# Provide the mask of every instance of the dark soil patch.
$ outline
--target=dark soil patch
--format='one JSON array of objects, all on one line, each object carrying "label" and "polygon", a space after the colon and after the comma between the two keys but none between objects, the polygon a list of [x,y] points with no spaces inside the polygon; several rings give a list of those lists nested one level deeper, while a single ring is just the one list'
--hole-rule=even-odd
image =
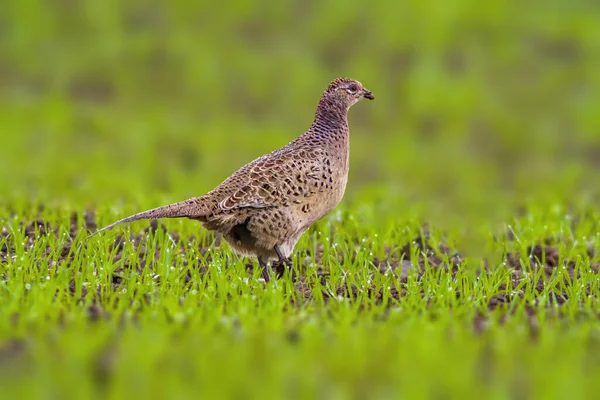
[{"label": "dark soil patch", "polygon": [[25,354],[28,347],[27,342],[22,339],[10,339],[0,343],[0,367],[6,365],[8,366],[13,364],[17,359]]},{"label": "dark soil patch", "polygon": [[[407,243],[386,245],[384,257],[371,257],[372,274],[395,274],[397,285],[384,290],[369,286],[359,288],[353,284],[330,288],[327,284],[328,268],[324,259],[324,247],[320,244],[315,251],[298,250],[295,255],[302,260],[300,277],[295,286],[298,298],[309,302],[315,295],[310,283],[314,278],[306,279],[304,272],[309,264],[314,263],[318,266],[318,278],[323,287],[329,288],[321,293],[327,304],[333,297],[357,301],[368,299],[365,305],[386,301],[390,308],[399,304],[407,293],[407,283],[411,278],[417,282],[427,273],[438,273],[449,274],[453,280],[460,271],[463,259],[460,254],[444,244],[432,246],[426,226],[423,233]],[[497,268],[506,268],[510,273],[510,279],[499,286],[495,294],[488,299],[486,312],[479,311],[474,320],[475,331],[484,331],[490,314],[497,311],[508,317],[519,311],[512,305],[515,299],[521,299],[533,290],[536,296],[526,304],[524,311],[528,318],[532,329],[537,326],[536,313],[545,310],[538,305],[537,295],[544,293],[546,309],[552,309],[569,301],[569,287],[577,282],[582,273],[575,260],[560,256],[557,246],[545,241],[528,246],[526,254],[507,252],[491,269],[487,260],[483,268],[476,271],[478,277],[497,272]],[[161,259],[160,249],[150,250],[147,245],[147,232],[156,233],[160,230],[166,231],[176,245],[180,255],[192,250],[203,256],[203,260],[190,267],[185,278],[186,284],[192,280],[190,270],[197,269],[201,275],[207,272],[212,260],[207,253],[209,247],[200,243],[192,236],[183,241],[175,230],[167,232],[165,225],[153,220],[141,234],[118,235],[108,250],[115,266],[109,288],[99,288],[91,294],[86,287],[77,288],[73,279],[66,291],[88,304],[89,318],[93,321],[111,317],[103,308],[103,294],[108,290],[117,290],[130,273],[148,273]],[[48,268],[70,268],[80,249],[72,247],[74,239],[82,228],[89,232],[95,231],[97,227],[94,212],[85,212],[81,224],[79,213],[72,212],[68,229],[68,239],[59,251],[49,246],[43,250],[42,258],[47,260]],[[20,223],[19,235],[24,235],[26,247],[35,245],[41,236],[53,235],[58,239],[65,229],[48,223],[39,217],[33,221]],[[0,230],[0,267],[7,264],[16,257],[15,245],[16,241],[22,242],[23,236],[15,238],[6,226]],[[124,256],[123,250],[128,241],[140,258],[133,266]],[[600,263],[589,264],[589,270],[598,275]],[[595,295],[600,291],[588,284],[587,291],[588,295]],[[361,244],[357,242],[352,257],[352,262],[358,256]],[[247,267],[250,272],[257,265],[249,259]],[[336,257],[342,263],[346,261],[340,251]],[[554,279],[552,287],[546,287],[550,278]],[[587,255],[594,260],[593,250],[589,250]],[[462,298],[462,292],[456,291],[457,298]],[[3,279],[9,280],[8,273],[4,272]],[[219,246],[219,241],[215,240],[211,246]],[[155,275],[154,280],[160,283],[160,276]],[[560,284],[556,284],[557,276],[561,277]],[[187,259],[182,262],[187,267]],[[90,245],[85,241],[82,246]]]}]

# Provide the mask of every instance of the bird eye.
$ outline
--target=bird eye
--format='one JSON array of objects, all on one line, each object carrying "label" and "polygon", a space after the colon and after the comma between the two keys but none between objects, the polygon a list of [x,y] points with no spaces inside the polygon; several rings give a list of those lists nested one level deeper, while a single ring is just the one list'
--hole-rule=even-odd
[{"label": "bird eye", "polygon": [[347,92],[350,94],[355,94],[358,90],[358,89],[357,85],[351,85],[347,88]]}]

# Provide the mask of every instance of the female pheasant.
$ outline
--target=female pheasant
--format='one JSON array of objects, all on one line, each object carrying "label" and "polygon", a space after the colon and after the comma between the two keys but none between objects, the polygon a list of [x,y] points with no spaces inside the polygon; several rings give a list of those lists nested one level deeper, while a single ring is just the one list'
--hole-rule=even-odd
[{"label": "female pheasant", "polygon": [[221,233],[236,252],[243,255],[256,256],[261,267],[264,280],[269,281],[267,266],[269,258],[277,258],[277,267],[291,266],[290,257],[294,247],[302,234],[314,223],[322,218],[338,205],[342,198],[347,184],[349,165],[349,132],[347,114],[349,108],[363,98],[374,99],[374,95],[357,81],[345,78],[338,78],[331,82],[320,99],[312,125],[307,131],[284,147],[262,156],[242,167],[214,189],[203,196],[156,208],[127,217],[96,231],[92,236],[119,224],[144,219],[173,218],[183,217],[200,221],[206,229]]}]

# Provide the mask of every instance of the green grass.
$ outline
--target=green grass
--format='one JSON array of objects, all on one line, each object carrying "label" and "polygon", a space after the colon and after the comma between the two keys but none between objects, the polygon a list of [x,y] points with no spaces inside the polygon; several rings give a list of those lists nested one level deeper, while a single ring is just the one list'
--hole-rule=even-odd
[{"label": "green grass", "polygon": [[[413,270],[403,282],[396,273],[378,273],[372,262],[374,256],[385,258],[384,244],[402,244],[419,234],[418,226],[388,230],[380,233],[369,228],[377,222],[367,219],[359,224],[334,216],[321,223],[299,243],[299,253],[323,243],[322,267],[331,274],[321,280],[314,264],[307,267],[305,287],[312,290],[308,296],[287,278],[266,284],[226,247],[209,246],[211,238],[201,232],[182,257],[172,239],[161,229],[147,236],[148,254],[160,249],[160,255],[139,271],[139,253],[126,241],[123,259],[113,263],[113,232],[93,239],[67,263],[52,264],[68,241],[68,211],[57,209],[42,212],[46,220],[59,227],[59,236],[44,235],[29,248],[17,217],[7,226],[16,239],[16,260],[3,265],[1,334],[4,339],[2,390],[48,397],[60,396],[87,397],[95,393],[158,395],[336,397],[370,396],[394,398],[397,393],[409,397],[461,396],[476,392],[498,398],[525,396],[558,398],[597,391],[600,366],[593,355],[598,347],[598,275],[588,267],[598,261],[587,256],[587,245],[597,249],[596,218],[580,221],[573,231],[568,218],[557,213],[535,222],[535,211],[514,222],[515,241],[488,242],[492,250],[524,253],[532,238],[546,237],[547,224],[562,235],[555,236],[561,255],[576,261],[580,277],[572,283],[565,271],[557,267],[540,293],[533,289],[542,272],[525,268],[530,277],[511,285],[511,272],[501,266],[502,258],[490,258],[491,272],[476,277],[481,262],[468,259],[455,276],[443,270],[427,267],[421,277]],[[195,222],[168,223],[185,239],[198,232]],[[489,299],[504,294],[514,299],[510,304],[488,312]],[[570,299],[559,307],[552,293],[567,293]],[[432,231],[430,243],[442,242],[442,232]],[[405,289],[405,296],[394,299],[390,288]],[[356,296],[349,297],[338,289],[356,287]],[[118,286],[112,284],[116,269],[121,282]],[[21,349],[9,355],[16,339]],[[344,211],[360,216],[360,207]],[[485,319],[480,328],[475,325],[478,315]],[[86,235],[82,230],[74,241],[75,245]],[[210,248],[204,255],[198,249],[205,244]],[[26,219],[34,213],[21,212]],[[340,264],[338,254],[347,260]]]},{"label": "green grass", "polygon": [[[269,4],[234,1],[214,8],[195,2],[33,1],[7,2],[0,15],[0,229],[0,325],[0,394],[3,398],[176,397],[283,398],[591,398],[599,391],[600,298],[597,268],[600,262],[598,161],[600,157],[600,76],[598,7],[590,2],[551,1],[540,5],[498,1],[442,3],[337,1]],[[248,265],[193,221],[163,221],[167,229],[148,234],[142,221],[84,240],[84,214],[94,211],[99,226],[135,212],[195,196],[210,190],[243,163],[283,145],[308,128],[320,92],[337,75],[359,79],[377,98],[351,109],[351,172],[344,203],[301,238],[294,254],[295,267],[306,279],[294,286],[288,276],[265,285]],[[402,278],[402,248],[424,233],[444,265],[451,265],[454,252],[461,254],[460,268],[446,270],[426,261],[415,246],[403,257],[415,267]],[[27,225],[38,218],[50,224],[57,234],[27,233]],[[144,247],[127,239],[117,260],[116,237],[141,234]],[[539,261],[530,249],[539,244],[547,245]],[[78,217],[75,237],[69,237],[73,211]]]}]

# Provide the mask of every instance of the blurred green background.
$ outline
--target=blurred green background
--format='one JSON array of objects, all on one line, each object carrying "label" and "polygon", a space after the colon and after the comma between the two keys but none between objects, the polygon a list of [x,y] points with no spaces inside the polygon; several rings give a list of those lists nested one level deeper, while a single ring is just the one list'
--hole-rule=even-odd
[{"label": "blurred green background", "polygon": [[336,1],[234,1],[217,3],[188,1],[27,0],[3,2],[0,6],[0,125],[2,129],[0,199],[8,203],[17,199],[79,207],[112,207],[122,203],[134,210],[199,195],[215,186],[241,165],[292,140],[309,126],[319,97],[329,81],[341,75],[358,79],[377,96],[375,102],[362,102],[349,111],[352,135],[351,174],[345,203],[368,201],[379,205],[378,211],[400,223],[410,217],[433,220],[441,226],[477,216],[500,221],[530,202],[594,202],[600,186],[595,171],[600,163],[600,3],[591,1],[506,2]]},{"label": "blurred green background", "polygon": [[[86,305],[70,294],[58,297],[72,281],[110,282],[115,265],[108,235],[69,264],[51,277],[33,259],[46,257],[45,241],[39,241],[37,251],[15,241],[24,256],[7,263],[12,277],[2,288],[4,304],[0,327],[5,337],[24,336],[33,356],[23,367],[10,357],[10,342],[0,343],[1,390],[43,391],[58,385],[82,399],[104,384],[114,369],[116,391],[129,384],[141,395],[158,396],[162,380],[169,380],[168,394],[226,389],[242,397],[264,390],[279,394],[305,387],[327,397],[330,382],[349,392],[374,394],[389,381],[409,393],[408,398],[443,397],[449,387],[467,397],[492,385],[502,398],[526,397],[530,386],[547,398],[581,395],[597,384],[596,294],[583,296],[583,282],[573,285],[564,326],[541,313],[539,346],[530,346],[525,309],[539,299],[542,310],[551,295],[532,292],[515,307],[524,314],[503,326],[492,321],[489,335],[473,334],[472,316],[486,304],[511,274],[502,266],[504,250],[522,249],[548,235],[571,235],[577,243],[561,244],[561,256],[588,262],[586,234],[597,254],[600,150],[600,2],[589,0],[537,1],[262,1],[223,1],[9,0],[0,3],[0,221],[17,209],[15,226],[37,212],[24,204],[44,204],[53,223],[64,221],[63,236],[46,238],[57,255],[67,240],[69,211],[97,208],[100,224],[140,210],[204,194],[245,163],[290,141],[308,128],[321,93],[333,78],[345,76],[360,80],[377,98],[350,109],[351,174],[344,203],[321,227],[325,235],[306,234],[298,246],[300,256],[320,241],[352,251],[357,243],[366,243],[360,257],[382,257],[386,244],[404,245],[424,221],[450,236],[449,245],[468,258],[484,253],[496,275],[483,283],[470,271],[451,284],[437,275],[421,286],[414,285],[397,308],[367,310],[374,300],[365,295],[366,311],[340,299],[321,312],[318,301],[297,308],[282,286],[272,293],[240,279],[238,287],[222,283],[244,270],[245,261],[191,283],[212,289],[193,294],[165,262],[158,262],[160,285],[147,274],[132,270],[128,293],[107,286],[108,303],[100,304],[116,317],[104,322],[91,322]],[[370,270],[369,260],[345,266],[344,277],[363,285]],[[515,221],[523,243],[493,243],[493,235]],[[157,299],[137,314],[138,303],[147,293],[131,289],[141,281]],[[569,230],[569,213],[589,210],[578,230]],[[187,233],[200,228],[191,221],[178,227]],[[123,329],[119,314],[136,321]],[[13,322],[13,310],[19,310],[22,322]],[[218,248],[216,261],[230,257]],[[288,340],[287,329],[302,339]],[[582,315],[577,300],[589,306]],[[468,294],[457,299],[455,287]],[[325,267],[340,275],[335,263]]]}]

